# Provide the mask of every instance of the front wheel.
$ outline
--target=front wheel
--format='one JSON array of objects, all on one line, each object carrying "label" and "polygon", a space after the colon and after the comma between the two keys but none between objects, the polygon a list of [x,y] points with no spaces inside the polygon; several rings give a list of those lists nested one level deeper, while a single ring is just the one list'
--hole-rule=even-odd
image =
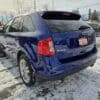
[{"label": "front wheel", "polygon": [[6,57],[6,53],[0,48],[0,57]]},{"label": "front wheel", "polygon": [[21,55],[19,58],[19,69],[20,75],[25,85],[30,86],[34,85],[35,81],[36,83],[35,74],[35,70],[32,69],[31,64],[30,64],[28,59],[25,55]]}]

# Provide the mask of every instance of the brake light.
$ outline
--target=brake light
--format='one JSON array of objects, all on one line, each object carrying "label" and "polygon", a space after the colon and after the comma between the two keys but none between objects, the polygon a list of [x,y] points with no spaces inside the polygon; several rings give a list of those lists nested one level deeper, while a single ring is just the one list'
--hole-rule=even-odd
[{"label": "brake light", "polygon": [[53,47],[53,42],[52,38],[46,38],[48,39],[40,40],[38,43],[38,54],[43,55],[54,55],[55,54],[54,45]]}]

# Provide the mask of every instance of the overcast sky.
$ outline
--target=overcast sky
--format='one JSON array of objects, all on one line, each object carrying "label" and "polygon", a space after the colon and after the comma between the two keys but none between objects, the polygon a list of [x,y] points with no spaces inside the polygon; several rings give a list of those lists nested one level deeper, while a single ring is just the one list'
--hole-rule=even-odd
[{"label": "overcast sky", "polygon": [[[54,4],[54,9],[58,10],[62,10],[71,11],[72,9],[76,9],[79,8],[82,13],[83,13],[87,12],[89,8],[95,9],[98,10],[100,9],[100,0],[54,0],[54,2],[53,6]],[[4,10],[9,11],[9,10],[14,11],[15,9],[15,4],[16,6],[15,1],[16,0],[0,0],[0,10]],[[53,0],[35,0],[37,1],[37,5],[38,9],[42,9],[44,5],[49,5],[49,8],[52,9],[52,2]],[[24,1],[29,2],[29,0],[26,0]],[[26,4],[27,6],[27,3]]]}]

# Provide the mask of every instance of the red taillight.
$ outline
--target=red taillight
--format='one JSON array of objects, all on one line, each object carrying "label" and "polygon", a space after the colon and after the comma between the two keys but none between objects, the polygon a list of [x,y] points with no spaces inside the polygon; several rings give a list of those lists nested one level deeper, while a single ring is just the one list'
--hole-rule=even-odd
[{"label": "red taillight", "polygon": [[46,38],[48,39],[40,40],[38,43],[38,54],[43,55],[54,55],[55,54],[54,45],[53,47],[53,42],[52,38]]}]

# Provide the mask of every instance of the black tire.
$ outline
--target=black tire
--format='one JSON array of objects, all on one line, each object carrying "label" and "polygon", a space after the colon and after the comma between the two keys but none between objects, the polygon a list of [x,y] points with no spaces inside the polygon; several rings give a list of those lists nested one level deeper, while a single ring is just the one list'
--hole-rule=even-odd
[{"label": "black tire", "polygon": [[[35,84],[36,80],[35,75],[35,70],[33,70],[29,61],[27,57],[23,54],[19,57],[19,63],[18,61],[19,65],[19,68],[20,76],[23,81],[24,84],[29,87]],[[27,70],[29,71],[28,75],[29,77],[29,81],[27,81],[25,80],[23,75],[22,74],[23,72],[25,76],[26,73],[24,72],[26,71],[22,72],[21,67],[21,61],[24,60],[26,61],[26,68],[29,68]]]},{"label": "black tire", "polygon": [[6,57],[6,53],[0,48],[0,57]]}]

